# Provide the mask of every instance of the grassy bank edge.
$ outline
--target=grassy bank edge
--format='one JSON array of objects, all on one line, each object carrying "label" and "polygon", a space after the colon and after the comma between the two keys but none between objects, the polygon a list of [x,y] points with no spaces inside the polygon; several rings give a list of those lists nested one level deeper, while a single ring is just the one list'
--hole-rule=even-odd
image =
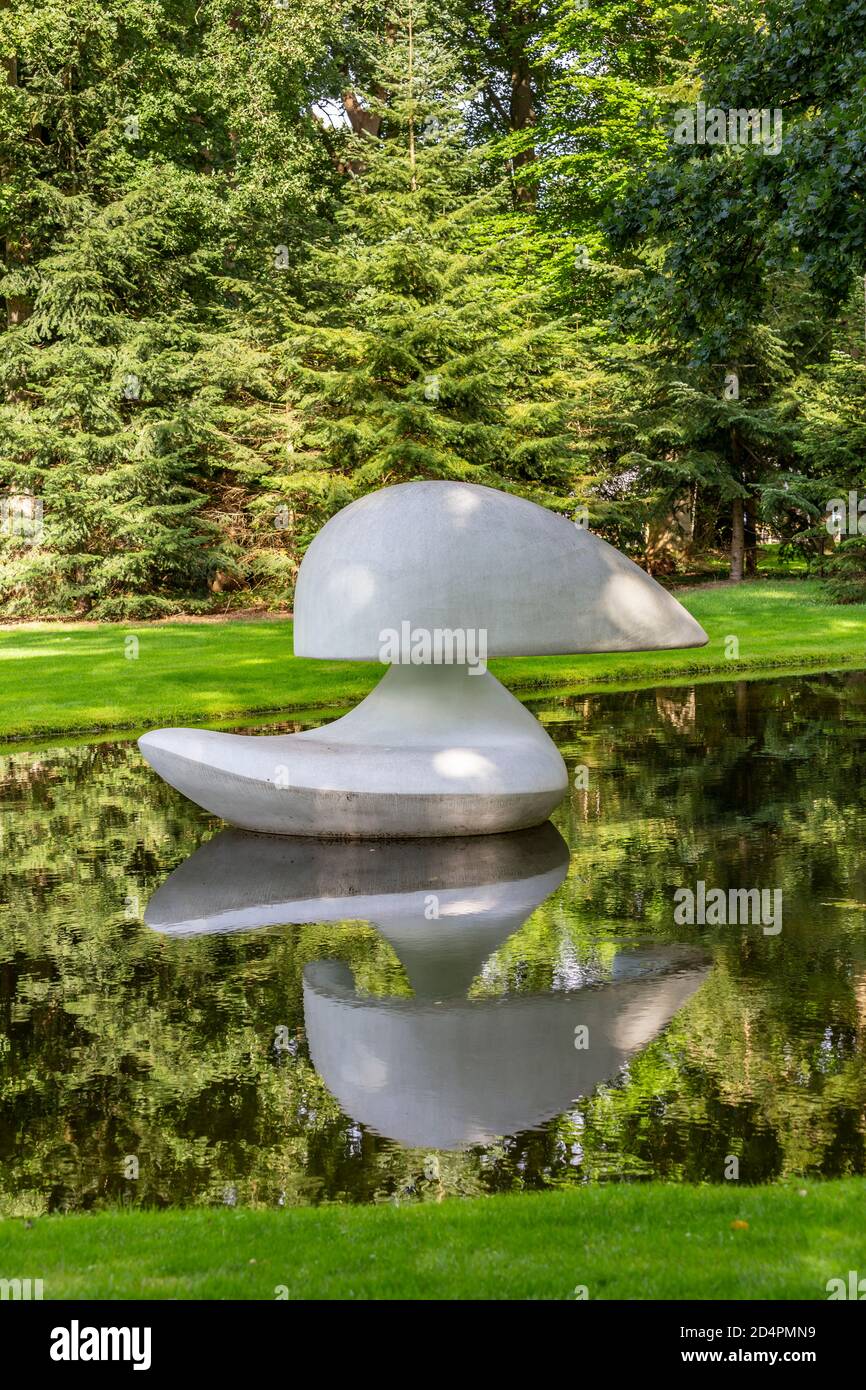
[{"label": "grassy bank edge", "polygon": [[330,1205],[315,1208],[259,1209],[198,1208],[157,1212],[113,1212],[0,1221],[0,1275],[44,1279],[44,1298],[445,1299],[572,1299],[583,1285],[589,1299],[827,1299],[827,1281],[866,1267],[866,1179],[798,1181],[755,1188],[732,1182],[703,1187],[655,1182],[588,1186],[537,1193],[356,1207]]},{"label": "grassy bank edge", "polygon": [[[233,624],[159,624],[129,628],[111,625],[72,629],[43,624],[0,633],[0,741],[13,745],[67,735],[91,738],[113,731],[130,736],[144,728],[191,723],[216,727],[254,722],[329,720],[362,699],[383,676],[382,665],[300,659],[293,656],[291,622],[251,621]],[[789,581],[733,588],[691,589],[686,604],[710,634],[708,646],[687,650],[497,659],[489,669],[523,700],[763,677],[866,669],[866,605],[828,607],[814,581]],[[127,643],[134,643],[135,660],[127,660]]]},{"label": "grassy bank edge", "polygon": [[[628,679],[606,676],[575,681],[570,678],[550,679],[542,676],[532,681],[509,682],[501,668],[501,663],[491,662],[490,669],[517,698],[528,703],[548,696],[564,699],[586,695],[626,693],[662,688],[666,690],[744,680],[766,680],[866,670],[866,652],[841,659],[806,661],[802,659],[727,663],[716,666],[655,671]],[[285,706],[251,705],[213,717],[191,708],[175,709],[144,719],[76,728],[62,727],[29,730],[21,734],[0,733],[0,753],[12,754],[60,744],[67,747],[79,744],[135,739],[158,723],[181,725],[193,719],[198,726],[213,729],[265,728],[295,720],[310,724],[336,719],[368,693],[369,687],[363,687],[358,694],[332,703],[297,703]]]}]

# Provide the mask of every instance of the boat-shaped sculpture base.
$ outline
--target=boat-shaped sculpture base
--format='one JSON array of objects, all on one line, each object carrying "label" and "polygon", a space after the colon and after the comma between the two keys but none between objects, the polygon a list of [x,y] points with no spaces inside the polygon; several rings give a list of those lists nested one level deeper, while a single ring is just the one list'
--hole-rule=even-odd
[{"label": "boat-shaped sculpture base", "polygon": [[541,825],[565,794],[568,775],[559,752],[535,718],[488,672],[467,667],[394,665],[362,704],[331,725],[290,735],[247,736],[192,729],[161,729],[139,739],[141,753],[162,778],[198,805],[240,828],[274,834],[348,838],[410,838],[494,834]]}]

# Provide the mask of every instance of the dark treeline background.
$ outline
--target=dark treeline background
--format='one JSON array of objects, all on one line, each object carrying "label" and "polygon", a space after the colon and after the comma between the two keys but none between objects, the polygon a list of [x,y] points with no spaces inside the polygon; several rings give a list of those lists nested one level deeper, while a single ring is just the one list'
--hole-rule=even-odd
[{"label": "dark treeline background", "polygon": [[[418,477],[461,478],[508,488],[579,517],[656,573],[695,572],[700,557],[725,555],[735,580],[755,570],[758,539],[773,539],[825,575],[837,599],[866,597],[866,536],[830,537],[825,522],[828,500],[866,486],[866,216],[866,0],[699,3],[658,0],[436,0],[374,4],[327,0],[0,0],[5,83],[0,84],[0,248],[6,331],[0,332],[0,613],[120,618],[291,603],[295,573],[310,538],[330,515],[365,490]],[[675,112],[696,105],[782,112],[783,146],[675,143]],[[15,522],[43,508],[39,532]]]}]

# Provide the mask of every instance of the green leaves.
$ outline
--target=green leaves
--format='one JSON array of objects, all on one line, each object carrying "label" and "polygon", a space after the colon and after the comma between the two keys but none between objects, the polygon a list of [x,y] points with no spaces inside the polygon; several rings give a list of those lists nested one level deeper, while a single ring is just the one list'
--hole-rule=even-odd
[{"label": "green leaves", "polygon": [[[286,566],[259,564],[260,547],[290,555],[295,538],[273,526],[263,531],[250,505],[258,490],[267,498],[272,473],[285,459],[288,424],[273,347],[275,325],[291,296],[294,273],[278,274],[272,248],[286,240],[298,261],[299,225],[316,216],[337,177],[308,105],[314,86],[327,81],[331,62],[326,36],[337,17],[313,5],[293,4],[293,19],[249,3],[208,5],[76,0],[67,5],[24,3],[0,14],[5,50],[17,54],[16,83],[0,91],[1,142],[9,154],[0,209],[6,252],[2,293],[21,302],[17,321],[0,339],[0,493],[25,483],[45,504],[45,556],[25,555],[16,537],[0,537],[0,602],[8,610],[121,617],[206,602],[218,573],[272,575],[264,597],[286,597]],[[37,576],[50,569],[56,584],[48,589]]]},{"label": "green leaves", "polygon": [[737,112],[762,111],[772,117],[779,144],[670,144],[658,152],[652,168],[634,179],[612,227],[619,248],[639,246],[650,238],[660,242],[665,256],[651,302],[672,335],[695,343],[698,356],[706,362],[736,352],[750,322],[766,309],[772,275],[803,270],[831,310],[837,310],[850,293],[851,277],[866,268],[866,227],[861,210],[866,188],[866,87],[859,53],[866,47],[866,5],[856,0],[831,14],[819,0],[778,0],[759,9],[749,4],[689,19],[685,32],[701,75],[704,106],[720,110],[729,122]]}]

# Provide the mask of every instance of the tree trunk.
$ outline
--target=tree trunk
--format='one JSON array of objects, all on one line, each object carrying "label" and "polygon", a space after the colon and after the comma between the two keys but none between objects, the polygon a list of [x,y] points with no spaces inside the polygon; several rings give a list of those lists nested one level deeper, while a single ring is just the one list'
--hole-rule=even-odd
[{"label": "tree trunk", "polygon": [[[522,131],[535,125],[536,117],[529,64],[525,52],[521,50],[512,60],[509,118],[511,131]],[[518,180],[515,185],[515,197],[519,203],[533,203],[535,190],[527,182]],[[535,162],[535,149],[530,147],[521,151],[514,156],[512,163],[515,171]]]},{"label": "tree trunk", "polygon": [[410,2],[408,25],[408,63],[409,117],[408,133],[409,143],[409,161],[411,173],[411,190],[414,194],[417,190],[414,107],[414,27],[412,6]]},{"label": "tree trunk", "polygon": [[[745,521],[743,496],[733,499],[732,512],[732,527],[730,557],[730,579],[735,582],[742,582],[744,575],[745,547]],[[733,479],[737,482],[742,482],[742,474],[740,446],[736,427],[732,427],[730,431],[731,468]]]},{"label": "tree trunk", "polygon": [[744,532],[744,509],[742,497],[738,497],[733,500],[732,515],[732,527],[730,557],[730,577],[732,581],[739,582],[743,580],[745,547]]},{"label": "tree trunk", "polygon": [[745,510],[744,519],[745,574],[749,576],[755,576],[757,572],[757,532],[751,508]]},{"label": "tree trunk", "polygon": [[[513,59],[511,74],[510,120],[511,130],[523,130],[535,124],[536,115],[532,90],[530,69],[525,53],[521,51]],[[529,159],[534,158],[534,150],[526,152]]]},{"label": "tree trunk", "polygon": [[357,134],[368,134],[372,136],[377,136],[381,126],[381,117],[366,110],[361,104],[356,94],[350,90],[343,92],[342,99],[343,107],[353,132]]},{"label": "tree trunk", "polygon": [[[6,298],[6,327],[11,328],[21,324],[30,316],[31,306],[28,300],[18,296],[11,296]],[[5,242],[5,258],[8,269],[14,264],[23,264],[25,260],[24,248],[12,239],[8,237]],[[17,56],[3,56],[2,63],[8,85],[18,86]],[[9,8],[10,0],[0,0],[0,10]]]},{"label": "tree trunk", "polygon": [[[509,110],[509,127],[512,132],[523,132],[536,125],[536,113],[529,48],[533,32],[533,20],[532,11],[519,4],[509,4],[502,7],[507,17],[504,35],[510,81]],[[535,191],[531,183],[518,177],[515,182],[514,196],[518,203],[534,203]],[[535,148],[531,146],[517,153],[512,159],[512,168],[515,173],[534,163],[536,156]]]}]

